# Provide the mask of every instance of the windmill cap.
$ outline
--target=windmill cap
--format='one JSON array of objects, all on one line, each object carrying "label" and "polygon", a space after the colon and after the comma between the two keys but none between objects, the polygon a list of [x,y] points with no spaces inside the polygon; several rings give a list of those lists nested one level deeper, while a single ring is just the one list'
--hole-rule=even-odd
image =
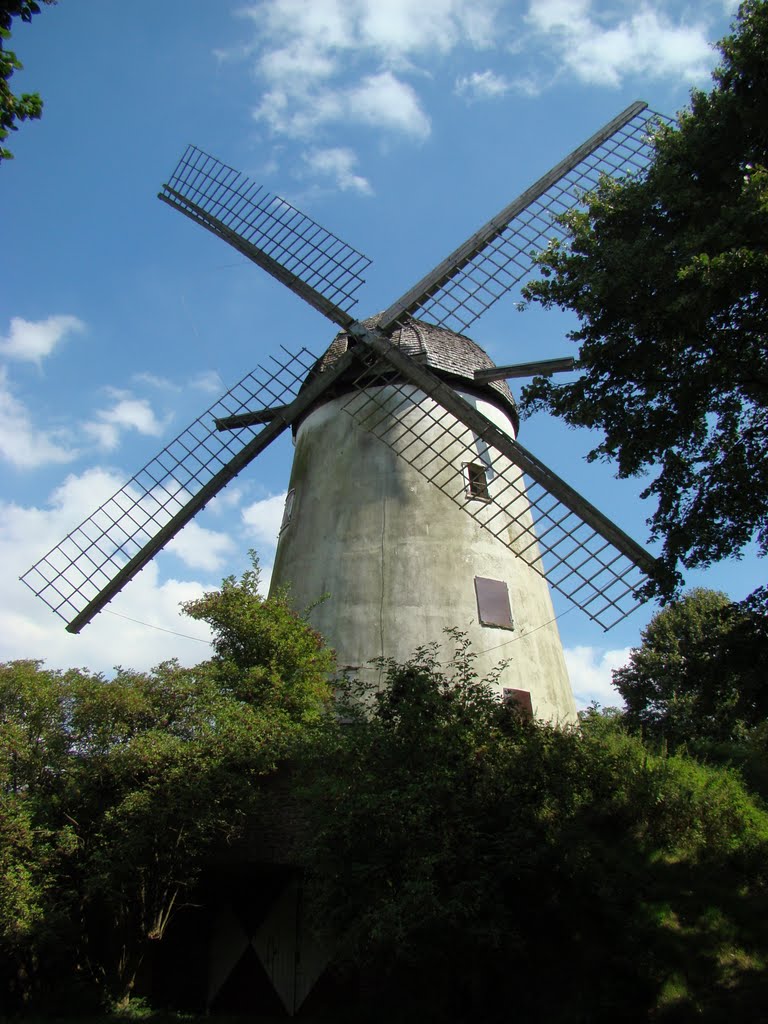
[{"label": "windmill cap", "polygon": [[[516,433],[519,427],[519,415],[514,398],[507,382],[503,380],[480,384],[473,379],[475,370],[492,368],[496,365],[481,347],[468,337],[424,321],[410,318],[404,325],[397,327],[390,336],[392,343],[408,356],[433,370],[438,377],[468,392],[491,401],[511,417]],[[334,364],[349,349],[350,335],[341,331],[309,372],[303,386]],[[359,371],[355,369],[348,380],[345,375],[329,393],[328,397],[351,390]],[[368,328],[374,328],[379,317],[375,316],[361,321]]]}]

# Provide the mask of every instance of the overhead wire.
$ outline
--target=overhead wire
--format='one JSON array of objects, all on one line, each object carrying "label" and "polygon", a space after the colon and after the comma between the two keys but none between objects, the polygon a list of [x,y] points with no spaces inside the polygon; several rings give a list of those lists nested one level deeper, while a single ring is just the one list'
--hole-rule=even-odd
[{"label": "overhead wire", "polygon": [[109,614],[143,626],[183,638],[206,644],[211,647],[212,641],[202,639],[198,637],[194,637],[187,634],[183,634],[174,630],[148,623],[114,611],[109,609],[104,610]]},{"label": "overhead wire", "polygon": [[577,606],[573,605],[568,609],[535,627],[508,640],[503,643],[475,653],[481,655],[495,651],[526,638],[541,629],[562,618],[574,610]]},{"label": "overhead wire", "polygon": [[[570,608],[533,628],[498,645],[476,652],[479,655],[487,654],[529,637],[534,633],[561,619],[574,610],[576,606],[571,606]],[[105,609],[106,613],[146,627],[186,639],[191,640],[211,646],[213,641],[206,640],[153,624],[107,609]]]}]

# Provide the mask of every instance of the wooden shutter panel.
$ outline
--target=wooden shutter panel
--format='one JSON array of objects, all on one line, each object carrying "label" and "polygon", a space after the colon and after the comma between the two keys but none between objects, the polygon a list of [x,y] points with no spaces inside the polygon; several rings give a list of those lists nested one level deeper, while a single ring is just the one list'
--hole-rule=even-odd
[{"label": "wooden shutter panel", "polygon": [[505,582],[481,577],[475,577],[475,587],[477,599],[479,621],[484,625],[494,626],[509,629],[514,629],[507,584]]}]

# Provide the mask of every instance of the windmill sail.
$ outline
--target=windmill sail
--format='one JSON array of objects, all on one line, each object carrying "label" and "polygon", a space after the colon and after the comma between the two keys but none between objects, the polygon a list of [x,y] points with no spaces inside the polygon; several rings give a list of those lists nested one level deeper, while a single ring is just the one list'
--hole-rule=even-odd
[{"label": "windmill sail", "polygon": [[[358,375],[357,386],[344,408],[360,426],[379,438],[511,550],[604,629],[609,629],[642,603],[641,592],[658,569],[654,558],[526,449],[503,432],[451,388],[390,344],[379,342],[373,344],[378,353],[368,355],[368,366]],[[488,503],[467,502],[467,467],[479,463],[486,465],[489,490]],[[457,445],[463,446],[464,458],[457,454]],[[417,405],[419,417],[412,416]]]},{"label": "windmill sail", "polygon": [[263,268],[340,326],[347,327],[354,319],[347,314],[364,279],[363,274],[372,261],[282,199],[268,192],[239,172],[190,144],[158,197],[231,245]]},{"label": "windmill sail", "polygon": [[640,173],[648,165],[653,128],[663,117],[647,110],[647,104],[637,101],[596,133],[500,212],[385,311],[379,319],[378,326],[385,333],[409,314],[415,314],[435,324],[463,333],[493,304],[520,284],[533,270],[535,254],[544,248],[550,239],[563,239],[565,231],[555,218],[577,207],[584,192],[594,189],[602,175],[621,177]]},{"label": "windmill sail", "polygon": [[[259,367],[240,381],[62,541],[26,572],[22,580],[68,623],[67,629],[75,634],[95,616],[187,522],[293,421],[353,361],[354,355],[316,378],[297,399],[300,387],[317,359],[305,348],[293,355],[284,350],[283,362],[273,359],[271,368]],[[267,404],[286,407],[265,428],[259,423],[222,433],[215,422]]]}]

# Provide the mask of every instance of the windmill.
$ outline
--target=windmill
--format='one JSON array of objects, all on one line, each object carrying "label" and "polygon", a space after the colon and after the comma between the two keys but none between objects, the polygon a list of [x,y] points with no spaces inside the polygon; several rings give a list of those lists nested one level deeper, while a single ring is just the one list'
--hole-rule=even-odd
[{"label": "windmill", "polygon": [[342,664],[364,673],[366,660],[379,654],[401,658],[448,626],[468,629],[476,648],[489,656],[481,672],[508,653],[512,660],[499,682],[543,717],[567,721],[575,715],[548,587],[559,591],[606,629],[633,611],[656,563],[649,554],[517,441],[517,413],[506,379],[569,368],[573,361],[552,359],[498,368],[465,333],[490,306],[517,287],[531,271],[535,252],[564,231],[555,216],[575,207],[601,175],[639,174],[648,161],[654,115],[639,101],[623,111],[492,219],[382,313],[361,321],[349,313],[370,260],[299,211],[195,146],[189,146],[158,198],[234,247],[333,322],[341,331],[320,358],[305,349],[292,353],[283,349],[245,377],[24,575],[23,580],[77,633],[229,482],[283,432],[292,429],[297,449],[275,564],[275,581],[289,583],[298,608],[330,592],[313,620],[337,649]]}]

